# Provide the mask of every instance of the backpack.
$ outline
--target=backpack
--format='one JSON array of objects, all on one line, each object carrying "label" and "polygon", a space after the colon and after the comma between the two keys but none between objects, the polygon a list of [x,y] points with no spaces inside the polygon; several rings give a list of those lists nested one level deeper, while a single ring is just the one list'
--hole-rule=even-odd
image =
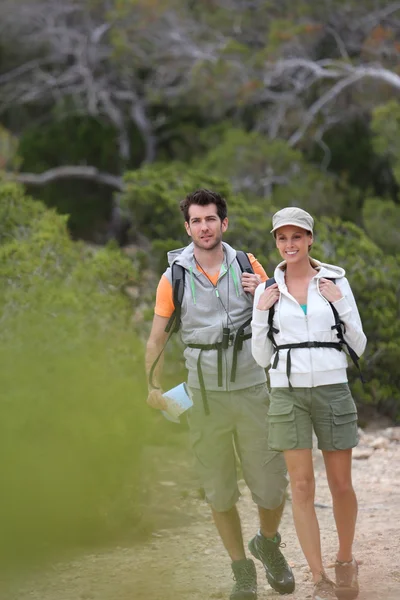
[{"label": "backpack", "polygon": [[[181,308],[185,285],[185,270],[180,264],[173,263],[171,267],[172,283],[174,310],[166,326],[165,331],[173,333],[178,332],[181,322]],[[240,267],[242,272],[253,273],[254,272],[247,254],[243,251],[237,251],[236,258]]]},{"label": "backpack", "polygon": [[[151,367],[149,374],[149,384],[154,387],[152,380],[154,371],[168,342],[174,333],[178,332],[181,322],[181,309],[185,285],[185,269],[179,264],[173,263],[171,267],[173,300],[174,304],[174,310],[164,330],[168,335],[163,347]],[[243,251],[236,251],[236,258],[240,267],[242,272],[253,273],[254,272],[247,254]],[[242,338],[238,338],[236,351],[241,349]],[[236,373],[236,359],[234,362],[233,377]],[[206,406],[205,391],[203,395],[203,400]],[[208,407],[205,412],[208,414]]]},{"label": "backpack", "polygon": [[[336,330],[338,342],[316,342],[311,341],[281,345],[277,345],[273,335],[279,332],[273,325],[273,319],[275,311],[275,304],[269,309],[268,320],[269,329],[267,335],[271,342],[275,352],[275,356],[272,368],[277,368],[279,357],[279,350],[284,349],[288,349],[286,371],[289,382],[289,390],[293,389],[290,382],[291,364],[291,349],[296,348],[327,347],[342,351],[346,348],[348,353],[359,372],[361,380],[364,384],[364,381],[359,364],[359,357],[344,339],[345,325],[340,319],[338,312],[332,303],[328,301],[334,316],[335,324],[330,328]],[[272,277],[265,282],[265,289],[276,283],[275,278]],[[329,279],[336,284],[335,278],[326,278]]]}]

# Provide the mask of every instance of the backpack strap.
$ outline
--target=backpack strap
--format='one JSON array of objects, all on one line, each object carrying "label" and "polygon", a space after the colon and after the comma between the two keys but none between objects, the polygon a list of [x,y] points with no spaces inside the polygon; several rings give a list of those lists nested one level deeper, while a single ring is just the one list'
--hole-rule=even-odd
[{"label": "backpack strap", "polygon": [[[165,332],[169,332],[174,333],[178,331],[180,327],[181,313],[181,307],[184,293],[185,281],[185,270],[180,264],[173,263],[171,267],[172,286],[174,309],[165,328]],[[171,329],[173,325],[173,329]]]},{"label": "backpack strap", "polygon": [[359,363],[359,357],[353,349],[347,342],[344,337],[346,331],[345,324],[341,321],[338,313],[333,303],[329,302],[331,308],[334,316],[335,321],[335,325],[332,326],[331,329],[336,331],[337,336],[339,340],[339,345],[346,347],[348,353],[353,363],[359,371],[359,375],[362,383],[365,383],[365,379],[362,373]]},{"label": "backpack strap", "polygon": [[149,374],[149,382],[152,387],[156,388],[153,381],[153,377],[155,369],[165,349],[165,348],[173,334],[179,330],[180,324],[181,308],[184,291],[185,279],[185,270],[181,265],[173,263],[171,267],[172,279],[174,310],[167,323],[165,330],[168,336],[161,350],[152,365]]},{"label": "backpack strap", "polygon": [[[165,343],[150,370],[149,379],[151,386],[154,371],[167,344],[172,335],[179,330],[181,322],[181,309],[185,286],[185,268],[174,262],[171,266],[171,275],[174,310],[165,328],[165,332],[169,334]],[[197,366],[198,374],[204,405],[205,413],[209,415],[209,409],[200,360],[202,351],[213,350],[217,350],[218,354],[218,385],[222,387],[222,351],[223,347],[222,342],[210,345],[189,344],[188,347],[200,349]],[[251,318],[239,328],[235,341],[234,356],[231,381],[235,380],[237,364],[237,352],[242,349],[243,342],[251,337],[251,334],[244,335],[244,329],[250,324]],[[240,250],[236,252],[236,259],[242,272],[251,273],[255,273],[246,252]]]},{"label": "backpack strap", "polygon": [[[181,307],[184,293],[185,281],[185,269],[180,265],[174,262],[171,267],[171,272],[173,295],[174,311],[169,319],[165,329],[168,334],[172,328],[172,333],[176,333],[180,329],[181,311]],[[253,273],[254,272],[247,253],[240,250],[236,252],[236,258],[242,272]]]},{"label": "backpack strap", "polygon": [[[316,341],[288,344],[278,346],[275,341],[274,335],[280,331],[273,327],[273,318],[275,310],[275,303],[269,310],[268,321],[269,329],[267,335],[271,342],[275,352],[275,356],[272,368],[276,369],[278,364],[279,356],[279,350],[288,349],[287,357],[286,370],[289,383],[289,390],[293,390],[290,380],[291,368],[291,350],[295,348],[297,349],[306,348],[333,348],[341,352],[345,346],[348,353],[358,370],[362,382],[365,382],[358,362],[359,358],[355,352],[346,341],[344,337],[345,331],[345,325],[340,319],[338,312],[332,302],[328,301],[334,317],[335,323],[330,329],[337,331],[338,342],[316,342]],[[265,282],[265,289],[275,283],[275,279],[271,278]],[[336,285],[336,278],[325,278],[330,280]]]},{"label": "backpack strap", "polygon": [[[278,347],[277,346],[276,343],[274,339],[274,334],[278,333],[279,331],[278,329],[274,328],[273,324],[273,320],[275,311],[275,304],[273,304],[269,310],[268,317],[268,324],[269,328],[268,331],[267,336],[270,340],[271,341],[274,348]],[[276,283],[275,278],[273,277],[268,279],[267,279],[265,283],[265,289],[266,289]]]},{"label": "backpack strap", "polygon": [[254,273],[254,271],[249,259],[248,255],[246,252],[239,250],[240,251],[236,251],[236,258],[240,267],[242,272],[250,273]]}]

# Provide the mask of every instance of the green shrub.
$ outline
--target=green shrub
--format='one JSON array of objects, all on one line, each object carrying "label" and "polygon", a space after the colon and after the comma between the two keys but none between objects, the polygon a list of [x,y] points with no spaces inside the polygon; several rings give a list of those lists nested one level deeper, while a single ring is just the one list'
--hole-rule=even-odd
[{"label": "green shrub", "polygon": [[179,209],[179,202],[189,193],[199,188],[207,188],[218,191],[225,196],[229,196],[230,188],[226,181],[217,177],[210,176],[198,169],[190,168],[182,163],[147,165],[138,170],[126,173],[125,177],[126,189],[121,199],[121,207],[128,215],[133,224],[131,233],[136,240],[144,236],[151,241],[154,258],[153,262],[162,273],[167,263],[165,255],[167,244],[171,244],[168,249],[179,247],[187,244],[189,240],[184,228],[183,217]]},{"label": "green shrub", "polygon": [[386,200],[382,198],[367,198],[364,203],[363,210],[363,224],[367,233],[371,238],[381,249],[390,254],[397,254],[400,246],[400,206],[396,204],[391,200]]},{"label": "green shrub", "polygon": [[133,263],[114,248],[92,249],[71,241],[66,230],[66,219],[25,196],[18,185],[0,185],[1,242],[0,249],[0,308],[2,316],[0,388],[0,452],[2,456],[2,492],[0,496],[0,555],[3,559],[35,554],[108,536],[132,525],[135,519],[140,452],[148,429],[148,413],[144,400],[146,392],[143,369],[143,345],[135,334],[131,322],[132,305],[122,290],[125,284],[135,285],[136,275]]}]

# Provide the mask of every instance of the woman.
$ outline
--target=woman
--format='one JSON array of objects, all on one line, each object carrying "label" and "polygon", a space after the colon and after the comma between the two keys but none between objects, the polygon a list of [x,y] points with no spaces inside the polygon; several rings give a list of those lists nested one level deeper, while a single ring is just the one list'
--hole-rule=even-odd
[{"label": "woman", "polygon": [[[318,262],[308,255],[313,242],[313,217],[299,207],[283,208],[273,216],[273,232],[277,248],[283,260],[275,270],[273,285],[260,284],[255,292],[252,326],[252,350],[255,360],[263,367],[270,366],[271,403],[268,418],[269,444],[272,449],[283,451],[291,483],[293,514],[296,529],[302,549],[312,572],[314,583],[313,600],[352,600],[358,596],[357,563],[352,553],[357,511],[357,500],[352,486],[351,471],[352,449],[358,443],[357,411],[347,383],[347,353],[355,360],[364,352],[366,340],[353,294],[342,268]],[[312,456],[312,437],[313,429],[318,439],[318,446],[322,451],[332,500],[339,545],[335,567],[336,585],[326,577],[322,561],[319,527],[314,507],[315,483]]]}]

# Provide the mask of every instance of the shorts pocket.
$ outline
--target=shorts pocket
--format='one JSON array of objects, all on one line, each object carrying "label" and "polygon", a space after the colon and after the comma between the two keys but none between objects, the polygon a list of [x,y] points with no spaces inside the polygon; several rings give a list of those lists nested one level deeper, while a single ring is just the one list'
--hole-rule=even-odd
[{"label": "shorts pocket", "polygon": [[268,444],[271,449],[280,451],[292,449],[296,447],[298,441],[294,407],[292,403],[277,403],[270,407],[267,420],[268,424]]},{"label": "shorts pocket", "polygon": [[335,449],[342,450],[351,448],[357,445],[358,441],[358,419],[357,410],[353,402],[351,404],[347,402],[346,403],[334,405],[332,407],[332,442]]}]

